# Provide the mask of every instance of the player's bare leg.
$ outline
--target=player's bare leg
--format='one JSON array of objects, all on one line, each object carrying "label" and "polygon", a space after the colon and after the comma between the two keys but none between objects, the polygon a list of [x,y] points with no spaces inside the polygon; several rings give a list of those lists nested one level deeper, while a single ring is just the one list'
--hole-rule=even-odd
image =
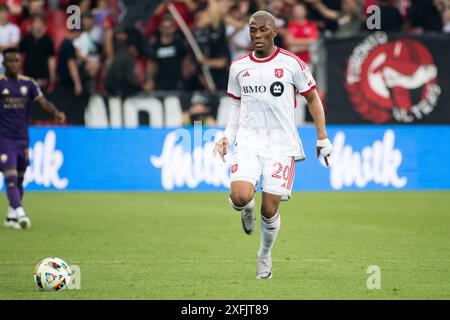
[{"label": "player's bare leg", "polygon": [[241,219],[243,228],[245,233],[249,235],[252,234],[255,228],[255,202],[254,198],[255,188],[253,184],[247,181],[233,181],[231,184],[231,190],[229,200],[230,203],[233,208],[241,213]]},{"label": "player's bare leg", "polygon": [[281,196],[263,192],[262,196],[261,215],[261,234],[260,232],[261,242],[258,254],[257,272],[256,277],[258,279],[268,279],[272,278],[272,271],[271,250],[275,242],[281,224],[281,220],[278,211]]}]

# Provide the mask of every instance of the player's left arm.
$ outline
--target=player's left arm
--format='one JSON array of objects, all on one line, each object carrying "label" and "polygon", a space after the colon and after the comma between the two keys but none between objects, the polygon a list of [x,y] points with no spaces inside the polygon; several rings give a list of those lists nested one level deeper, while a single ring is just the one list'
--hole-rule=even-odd
[{"label": "player's left arm", "polygon": [[53,103],[48,100],[41,94],[35,100],[43,109],[52,114],[53,114],[55,118],[58,122],[62,124],[66,121],[66,117],[64,113],[60,111],[55,107]]},{"label": "player's left arm", "polygon": [[54,115],[55,119],[60,123],[64,123],[66,121],[66,117],[64,113],[58,110],[54,105],[54,104],[47,100],[43,94],[36,81],[32,79],[31,83],[29,84],[30,92],[29,98],[34,100],[36,102],[45,110],[50,113]]},{"label": "player's left arm", "polygon": [[326,165],[329,166],[328,158],[331,154],[333,147],[328,137],[326,127],[326,123],[324,110],[322,102],[316,89],[315,89],[304,95],[308,103],[308,108],[316,126],[317,134],[316,156],[317,158],[321,154],[323,154]]}]

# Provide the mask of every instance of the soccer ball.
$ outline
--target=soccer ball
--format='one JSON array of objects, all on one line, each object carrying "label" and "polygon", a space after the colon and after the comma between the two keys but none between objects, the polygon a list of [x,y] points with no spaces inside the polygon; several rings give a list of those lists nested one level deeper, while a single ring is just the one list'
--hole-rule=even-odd
[{"label": "soccer ball", "polygon": [[59,258],[53,257],[55,258],[47,258],[39,262],[36,267],[34,273],[34,280],[36,285],[40,290],[45,291],[58,291],[62,290],[68,286],[71,281],[72,276],[72,272],[70,268],[66,262]]}]

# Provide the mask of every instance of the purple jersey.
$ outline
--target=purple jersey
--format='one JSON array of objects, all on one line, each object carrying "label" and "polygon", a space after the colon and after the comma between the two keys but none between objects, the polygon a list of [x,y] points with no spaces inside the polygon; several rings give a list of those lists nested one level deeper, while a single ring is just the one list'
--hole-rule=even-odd
[{"label": "purple jersey", "polygon": [[41,90],[35,82],[31,78],[19,75],[18,80],[8,80],[5,75],[0,75],[0,140],[3,138],[17,140],[28,140],[28,122],[30,111],[33,101],[42,96]]}]

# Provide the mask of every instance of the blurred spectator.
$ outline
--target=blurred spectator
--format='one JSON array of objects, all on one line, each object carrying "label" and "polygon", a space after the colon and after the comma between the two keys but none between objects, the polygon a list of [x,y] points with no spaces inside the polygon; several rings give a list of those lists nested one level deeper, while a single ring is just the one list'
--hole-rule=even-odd
[{"label": "blurred spectator", "polygon": [[39,15],[31,17],[31,32],[25,35],[20,42],[20,49],[23,54],[24,52],[24,73],[36,80],[44,92],[51,92],[55,84],[56,78],[56,64],[54,47],[54,43],[51,37],[47,33],[44,16]]},{"label": "blurred spectator", "polygon": [[165,1],[161,3],[155,11],[153,16],[149,19],[145,27],[145,35],[149,40],[158,29],[164,17],[168,12],[168,7],[167,9],[168,2],[171,2],[177,10],[180,15],[189,27],[192,28],[194,24],[195,18],[194,12],[200,7],[206,6],[208,0],[176,0],[172,1]]},{"label": "blurred spectator", "polygon": [[57,10],[59,9],[64,10],[71,4],[72,0],[47,0],[47,8],[51,10]]},{"label": "blurred spectator", "polygon": [[106,63],[107,64],[108,64],[113,55],[114,49],[114,39],[115,31],[114,31],[116,26],[115,21],[113,17],[110,16],[104,19],[102,28],[103,32],[103,37],[102,50],[105,57]]},{"label": "blurred spectator", "polygon": [[80,30],[74,29],[68,32],[67,37],[63,40],[59,49],[59,54],[57,64],[57,75],[58,81],[55,90],[54,97],[61,109],[67,116],[67,121],[69,124],[80,125],[84,125],[84,113],[87,103],[88,95],[84,89],[82,83],[81,72],[80,68],[81,64],[77,57],[76,50],[72,42],[80,36]]},{"label": "blurred spectator", "polygon": [[112,14],[113,12],[112,8],[109,8],[106,0],[98,0],[97,5],[92,11],[94,19],[94,25],[92,28],[91,37],[100,49],[103,45],[104,37],[104,29],[105,25],[109,22],[108,20],[112,18]]},{"label": "blurred spectator", "polygon": [[235,1],[239,7],[239,9],[243,15],[248,16],[252,15],[255,12],[260,10],[264,10],[266,4],[264,0],[242,0],[238,1]]},{"label": "blurred spectator", "polygon": [[[334,19],[329,19],[321,14],[318,10],[316,10],[312,4],[306,3],[308,6],[308,13],[309,11],[308,19],[316,24],[319,30],[323,31],[327,31],[336,32],[338,28],[337,21]],[[338,12],[342,10],[342,0],[322,0],[322,3],[331,10],[338,11]]]},{"label": "blurred spectator", "polygon": [[[92,0],[78,0],[74,2],[80,7],[81,14],[89,13],[92,7]],[[76,3],[77,1],[78,3],[78,4]]]},{"label": "blurred spectator", "polygon": [[443,32],[448,33],[450,33],[450,7],[447,7],[443,12],[443,24],[444,24],[443,28]]},{"label": "blurred spectator", "polygon": [[249,17],[240,10],[238,5],[233,5],[229,11],[229,15],[225,17],[226,29],[226,36],[231,57],[231,61],[247,53],[251,48],[250,30],[248,22]]},{"label": "blurred spectator", "polygon": [[8,21],[18,26],[21,19],[23,10],[22,2],[24,1],[20,0],[0,0],[0,4],[2,4],[6,5],[9,9],[9,14]]},{"label": "blurred spectator", "polygon": [[443,26],[442,22],[442,18],[439,13],[435,5],[432,0],[411,0],[411,4],[408,13],[409,21],[414,33],[420,33],[428,31],[442,31]]},{"label": "blurred spectator", "polygon": [[172,17],[168,15],[164,19],[160,25],[158,34],[154,37],[150,47],[151,51],[150,60],[147,68],[149,84],[148,82],[149,89],[162,90],[184,90],[184,83],[182,67],[187,56],[187,49],[181,37],[176,32],[176,24]]},{"label": "blurred spectator", "polygon": [[211,102],[206,96],[197,92],[192,95],[189,111],[183,113],[184,125],[193,125],[199,122],[203,125],[212,126],[216,124],[215,119],[211,112],[210,104]]},{"label": "blurred spectator", "polygon": [[284,0],[273,0],[269,1],[267,9],[270,13],[271,12],[275,20],[275,25],[278,29],[278,33],[274,41],[275,45],[279,47],[283,47],[283,39],[285,38],[287,31],[288,19],[284,13]]},{"label": "blurred spectator", "polygon": [[288,31],[285,40],[286,45],[288,50],[294,53],[306,63],[310,63],[310,53],[309,55],[310,46],[316,41],[319,36],[317,28],[313,22],[307,20],[307,14],[308,14],[306,6],[302,3],[298,3],[292,8],[293,12],[293,20],[289,22],[288,27]]},{"label": "blurred spectator", "polygon": [[437,10],[441,13],[442,13],[447,9],[449,8],[450,4],[450,0],[434,0],[434,4]]},{"label": "blurred spectator", "polygon": [[380,29],[379,30],[387,32],[398,32],[402,31],[403,21],[401,14],[397,5],[398,0],[379,0],[378,5],[380,9],[381,21]]},{"label": "blurred spectator", "polygon": [[[198,61],[200,65],[205,65],[209,67],[217,90],[226,90],[228,78],[229,52],[225,34],[225,28],[217,7],[217,3],[213,0],[211,0],[209,3],[207,8],[198,12],[196,16],[195,27],[193,33],[203,53],[204,57],[202,60]],[[204,77],[199,69],[196,74],[200,74],[200,81],[204,88],[208,88]]]},{"label": "blurred spectator", "polygon": [[448,33],[450,33],[450,8],[448,9],[446,9],[443,14],[443,21],[444,25],[443,28],[443,32]]},{"label": "blurred spectator", "polygon": [[0,73],[4,73],[3,63],[2,65],[3,60],[3,56],[1,53],[6,49],[11,47],[15,47],[19,44],[20,38],[20,31],[17,25],[10,23],[8,19],[9,15],[9,10],[7,4],[0,4]]},{"label": "blurred spectator", "polygon": [[312,4],[316,10],[320,12],[321,15],[328,19],[337,21],[338,28],[335,35],[344,36],[350,36],[358,34],[361,30],[364,22],[361,12],[361,9],[358,0],[342,0],[342,10],[340,11],[333,10],[329,8],[320,0],[305,0],[305,2]]},{"label": "blurred spectator", "polygon": [[[20,29],[22,37],[26,34],[31,32],[31,20],[33,16],[39,15],[44,16],[45,14],[45,1],[43,0],[29,0],[27,5],[27,9],[22,20],[20,24]],[[48,32],[48,27],[47,30]]]},{"label": "blurred spectator", "polygon": [[84,70],[83,71],[87,73],[88,78],[93,79],[96,75],[99,68],[100,58],[97,46],[93,38],[92,34],[95,23],[94,17],[92,13],[88,12],[82,14],[81,24],[82,22],[82,31],[79,37],[78,37],[72,42],[79,54],[79,58],[83,65]]},{"label": "blurred spectator", "polygon": [[442,17],[442,21],[443,25],[442,30],[443,32],[448,33],[450,32],[450,0],[434,0],[434,3],[437,9],[441,15]]},{"label": "blurred spectator", "polygon": [[111,95],[119,96],[123,98],[136,94],[142,90],[141,85],[136,75],[135,68],[135,62],[139,54],[137,46],[131,37],[123,30],[119,30],[116,35],[116,44],[111,63],[107,67],[106,71],[105,86],[107,93]]}]

